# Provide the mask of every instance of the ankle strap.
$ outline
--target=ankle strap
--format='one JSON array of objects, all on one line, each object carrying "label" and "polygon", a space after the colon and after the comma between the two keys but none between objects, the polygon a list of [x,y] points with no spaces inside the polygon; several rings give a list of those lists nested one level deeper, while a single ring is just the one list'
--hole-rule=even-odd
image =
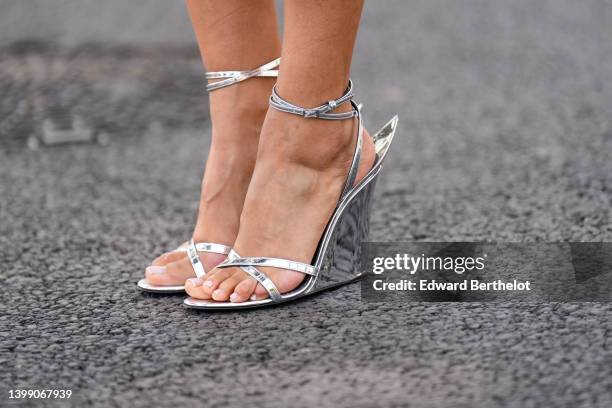
[{"label": "ankle strap", "polygon": [[223,80],[207,84],[205,89],[209,92],[232,85],[253,77],[278,77],[278,68],[280,64],[280,57],[255,69],[247,71],[221,71],[207,72],[205,76],[207,80],[212,79],[228,78]]},{"label": "ankle strap", "polygon": [[331,100],[320,106],[308,109],[290,103],[279,96],[276,90],[276,86],[273,87],[271,96],[270,97],[270,106],[277,110],[305,117],[306,118],[313,118],[333,120],[338,120],[349,119],[357,116],[357,110],[353,108],[350,112],[336,113],[328,113],[343,104],[352,100],[353,96],[353,85],[350,79],[344,94],[339,99]]},{"label": "ankle strap", "polygon": [[[344,94],[339,99],[331,100],[318,107],[309,109],[297,106],[292,104],[280,97],[276,91],[276,86],[273,87],[272,94],[270,98],[270,106],[280,111],[301,116],[305,118],[314,118],[330,120],[341,120],[357,117],[357,138],[352,160],[344,187],[341,194],[340,199],[344,198],[352,189],[356,179],[361,156],[362,140],[364,131],[363,122],[361,111],[361,105],[357,105],[353,100],[353,82],[349,80],[348,86]],[[349,102],[352,108],[350,112],[336,113],[328,113],[332,110],[342,104]]]}]

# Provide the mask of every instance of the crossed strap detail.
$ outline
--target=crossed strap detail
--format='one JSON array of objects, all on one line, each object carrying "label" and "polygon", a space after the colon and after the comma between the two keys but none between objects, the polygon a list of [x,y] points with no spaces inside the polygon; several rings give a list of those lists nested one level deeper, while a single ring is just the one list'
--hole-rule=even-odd
[{"label": "crossed strap detail", "polygon": [[199,255],[198,251],[222,254],[225,255],[229,254],[231,250],[231,247],[222,244],[202,242],[203,243],[194,243],[193,239],[191,239],[186,249],[187,254],[189,259],[190,259],[191,265],[197,277],[203,277],[207,272],[203,265]]},{"label": "crossed strap detail", "polygon": [[279,258],[257,257],[241,257],[233,248],[229,253],[227,259],[216,267],[221,268],[238,267],[248,274],[261,284],[268,293],[271,300],[276,302],[282,300],[282,296],[276,285],[264,272],[260,271],[257,267],[270,267],[291,270],[313,276],[317,276],[318,272],[317,268],[311,265],[299,262]]},{"label": "crossed strap detail", "polygon": [[340,120],[349,119],[357,116],[357,110],[351,110],[350,112],[336,113],[328,113],[341,105],[352,100],[354,96],[353,91],[353,85],[350,79],[344,94],[339,99],[331,100],[315,108],[304,108],[293,104],[280,97],[276,89],[276,85],[273,87],[269,102],[271,107],[284,112],[293,114],[307,118],[313,118],[333,120]]},{"label": "crossed strap detail", "polygon": [[[357,139],[353,158],[344,188],[341,194],[341,199],[351,191],[357,175],[361,153],[363,130],[361,107],[353,102],[353,85],[349,79],[348,87],[340,98],[329,101],[322,105],[315,108],[304,108],[293,104],[280,97],[274,86],[270,100],[270,106],[275,109],[307,118],[314,118],[330,120],[339,120],[357,118],[358,125],[357,130]],[[248,274],[261,284],[268,293],[272,301],[277,302],[281,301],[283,297],[274,282],[257,267],[268,267],[296,271],[313,277],[317,276],[319,272],[318,268],[312,265],[296,261],[286,259],[266,257],[241,257],[233,248],[229,253],[227,259],[216,267],[221,268],[238,267]],[[351,112],[335,113],[329,113],[343,103],[350,103],[352,108]]]},{"label": "crossed strap detail", "polygon": [[207,80],[214,79],[224,79],[219,81],[207,84],[205,89],[209,92],[238,83],[253,77],[278,77],[278,68],[280,64],[280,57],[255,69],[246,71],[221,71],[207,72],[205,76]]}]

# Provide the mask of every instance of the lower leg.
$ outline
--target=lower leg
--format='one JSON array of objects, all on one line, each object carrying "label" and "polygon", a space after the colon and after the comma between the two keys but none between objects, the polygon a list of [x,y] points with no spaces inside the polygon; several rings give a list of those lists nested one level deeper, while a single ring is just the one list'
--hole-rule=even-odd
[{"label": "lower leg", "polygon": [[[267,114],[260,138],[256,167],[250,184],[241,218],[240,230],[234,248],[243,256],[264,256],[285,258],[310,263],[324,229],[332,214],[346,179],[356,141],[356,124],[354,120],[335,121],[304,118],[270,109]],[[283,42],[283,62],[276,90],[280,96],[293,104],[305,107],[314,107],[341,96],[347,88],[352,53],[363,1],[348,0],[334,1],[310,1],[286,0],[285,5],[285,36]],[[246,301],[255,293],[258,298],[267,296],[266,291],[237,267],[214,271],[207,275],[204,291],[216,300]],[[297,287],[304,277],[301,273],[270,268],[261,268],[275,283],[282,293]],[[371,140],[365,137],[358,178],[362,178],[371,167],[374,159],[374,152]],[[350,104],[343,104],[333,112],[350,111]]]},{"label": "lower leg", "polygon": [[[212,139],[203,180],[197,221],[193,234],[194,241],[215,242],[232,246],[238,232],[240,214],[255,162],[259,136],[267,108],[267,102],[275,78],[254,78],[210,92],[210,114],[212,126]],[[186,0],[203,61],[208,71],[247,70],[253,69],[278,57],[280,53],[280,43],[273,0],[227,0],[222,2],[214,0]],[[181,284],[194,273],[185,254],[173,252],[156,259],[147,271],[147,278],[151,283],[160,285]],[[225,257],[216,254],[200,253],[205,269],[210,270]]]},{"label": "lower leg", "polygon": [[[255,78],[210,93],[210,110],[212,126],[212,141],[202,187],[202,196],[194,236],[195,240],[210,240],[231,245],[238,232],[239,216],[250,177],[254,166],[259,135],[265,114],[270,89],[275,82],[275,78]],[[187,5],[204,63],[208,71],[233,70],[249,70],[277,58],[280,53],[280,43],[273,0],[258,0],[245,2],[241,0],[220,1],[214,0],[188,0]],[[226,192],[234,197],[228,200],[225,196]]]},{"label": "lower leg", "polygon": [[345,91],[348,82],[353,50],[363,4],[363,0],[336,0],[332,1],[316,0],[306,2],[298,0],[285,0],[285,30],[283,42],[283,67],[278,81],[277,90],[283,98],[297,105],[308,107],[317,106],[326,101],[337,98]]}]

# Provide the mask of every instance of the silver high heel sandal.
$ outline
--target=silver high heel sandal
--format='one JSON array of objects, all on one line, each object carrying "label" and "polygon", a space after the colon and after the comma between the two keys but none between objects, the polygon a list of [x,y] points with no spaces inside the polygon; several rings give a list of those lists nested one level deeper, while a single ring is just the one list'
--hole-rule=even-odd
[{"label": "silver high heel sandal", "polygon": [[[239,83],[250,78],[257,77],[277,77],[280,63],[280,57],[255,69],[247,71],[227,71],[207,72],[205,76],[207,80],[219,79],[221,80],[207,84],[205,89],[209,92]],[[199,257],[198,252],[208,252],[229,255],[231,248],[222,244],[202,242],[196,243],[192,240],[178,247],[174,252],[186,252],[190,260],[196,276],[201,277],[207,273]],[[147,292],[162,293],[179,293],[184,292],[184,285],[166,286],[152,285],[146,279],[142,279],[136,284],[140,289]]]},{"label": "silver high heel sandal", "polygon": [[[360,160],[363,132],[361,108],[353,102],[352,84],[349,80],[349,86],[343,96],[316,108],[307,109],[291,104],[280,97],[274,88],[270,101],[270,106],[275,109],[309,118],[336,120],[350,119],[356,117],[358,123],[356,147],[344,189],[320,240],[311,264],[284,259],[263,257],[241,257],[235,250],[231,250],[226,260],[216,267],[222,268],[239,267],[263,286],[269,294],[268,298],[237,303],[195,299],[191,297],[184,299],[185,307],[212,310],[254,308],[287,302],[353,282],[362,277],[360,269],[361,243],[367,239],[369,227],[369,205],[376,180],[382,168],[382,164],[397,129],[398,117],[394,117],[380,130],[373,137],[376,154],[375,162],[372,168],[362,180],[355,185]],[[270,267],[296,271],[307,275],[298,288],[286,293],[280,293],[273,281],[257,267]],[[352,107],[351,112],[339,113],[330,113],[334,108],[349,101]]]}]

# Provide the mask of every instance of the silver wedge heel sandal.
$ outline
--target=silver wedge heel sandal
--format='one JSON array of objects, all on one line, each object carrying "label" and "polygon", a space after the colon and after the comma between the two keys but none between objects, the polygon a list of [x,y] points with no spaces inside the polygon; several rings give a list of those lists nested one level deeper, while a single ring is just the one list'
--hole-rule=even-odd
[{"label": "silver wedge heel sandal", "polygon": [[[360,160],[362,141],[364,137],[361,108],[353,102],[352,84],[349,80],[349,86],[343,96],[316,108],[307,109],[291,104],[280,97],[274,88],[270,101],[270,106],[275,109],[309,118],[315,118],[332,120],[357,119],[357,141],[346,183],[336,207],[319,242],[311,264],[284,259],[264,257],[241,257],[235,250],[231,250],[227,259],[216,267],[222,268],[239,267],[263,286],[269,294],[268,298],[237,303],[195,299],[191,297],[184,299],[185,307],[210,310],[241,309],[261,307],[292,301],[353,282],[363,277],[360,269],[361,243],[367,240],[369,229],[369,207],[376,180],[382,168],[383,162],[397,129],[398,117],[394,117],[373,136],[376,154],[375,162],[372,168],[362,180],[355,184]],[[257,267],[270,267],[296,271],[306,274],[304,281],[295,289],[286,293],[280,293],[273,281]],[[351,103],[352,111],[343,113],[330,113],[342,103]]]},{"label": "silver wedge heel sandal", "polygon": [[[251,78],[258,77],[277,77],[280,63],[280,57],[255,69],[247,71],[223,71],[207,72],[204,77],[208,80],[219,80],[211,83],[207,83],[206,90],[209,92],[233,85]],[[231,249],[229,246],[215,243],[201,242],[195,243],[191,240],[188,242],[178,247],[174,252],[186,252],[191,262],[196,277],[202,277],[207,273],[199,256],[199,252],[207,252],[228,255]],[[146,279],[141,279],[137,284],[138,288],[146,292],[171,294],[171,293],[184,293],[184,285],[167,286],[153,285],[149,283]]]}]

